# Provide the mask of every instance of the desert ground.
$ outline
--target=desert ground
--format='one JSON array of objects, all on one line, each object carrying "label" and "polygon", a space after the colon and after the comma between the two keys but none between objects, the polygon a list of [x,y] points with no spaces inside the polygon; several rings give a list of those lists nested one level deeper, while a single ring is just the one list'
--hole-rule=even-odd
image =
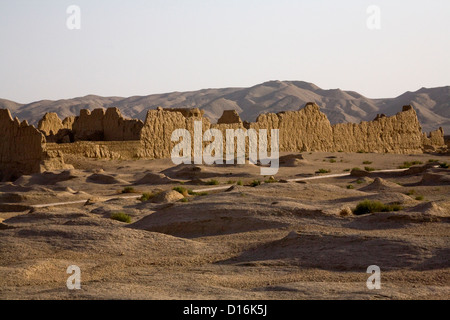
[{"label": "desert ground", "polygon": [[[175,165],[169,160],[98,160],[66,156],[65,162],[73,165],[75,169],[23,176],[14,182],[0,182],[0,299],[316,299],[450,299],[450,170],[438,165],[450,161],[450,156],[430,154],[406,155],[363,153],[331,153],[305,152],[301,154],[282,154],[279,173],[272,178],[259,176],[260,168],[256,165],[217,165],[211,166]],[[352,211],[363,200],[375,200],[387,205],[397,205],[397,211],[356,215]],[[369,265],[378,265],[381,270],[381,290],[369,290],[366,285]],[[79,266],[81,271],[81,290],[69,290],[66,285],[69,275],[66,271],[70,265]],[[123,213],[131,217],[130,223],[110,219],[116,213]]]}]

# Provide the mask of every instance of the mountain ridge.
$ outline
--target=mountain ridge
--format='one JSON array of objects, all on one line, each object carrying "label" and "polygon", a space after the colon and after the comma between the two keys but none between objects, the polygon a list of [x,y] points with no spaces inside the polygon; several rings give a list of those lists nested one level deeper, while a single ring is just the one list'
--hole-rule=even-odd
[{"label": "mountain ridge", "polygon": [[244,121],[254,121],[260,113],[275,113],[283,111],[297,110],[302,107],[308,102],[315,102],[321,107],[321,111],[325,113],[332,124],[346,122],[356,122],[373,120],[377,114],[393,115],[400,111],[402,106],[410,104],[415,108],[420,122],[424,131],[428,132],[442,127],[446,133],[450,133],[450,86],[430,88],[421,88],[414,92],[408,91],[394,98],[370,99],[355,91],[336,89],[323,89],[312,83],[301,81],[286,81],[272,80],[246,88],[242,87],[213,88],[182,92],[176,91],[168,93],[153,94],[145,96],[119,97],[104,97],[92,94],[71,99],[49,100],[43,100],[25,104],[21,104],[10,100],[0,99],[0,108],[6,108],[10,110],[12,115],[35,125],[46,112],[56,112],[60,118],[79,114],[80,109],[88,109],[118,107],[125,117],[145,120],[148,109],[155,109],[160,106],[164,108],[190,108],[197,107],[204,110],[206,116],[214,122],[221,116],[224,110],[236,110]]}]

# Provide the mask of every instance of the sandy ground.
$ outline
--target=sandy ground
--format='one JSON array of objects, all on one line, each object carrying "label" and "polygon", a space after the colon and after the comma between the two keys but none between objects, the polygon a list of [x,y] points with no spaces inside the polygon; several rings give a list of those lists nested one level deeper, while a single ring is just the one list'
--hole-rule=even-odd
[{"label": "sandy ground", "polygon": [[[264,183],[269,177],[259,176],[259,166],[175,166],[168,160],[104,161],[69,157],[67,161],[75,166],[74,170],[24,176],[15,182],[0,183],[0,299],[450,299],[450,169],[432,168],[429,159],[450,162],[450,156],[331,153],[302,153],[304,160],[297,156],[284,158],[275,183]],[[223,187],[203,195],[190,195],[184,200],[167,199],[142,201],[137,198],[144,192],[159,194],[176,186],[197,190]],[[386,204],[398,203],[404,208],[400,211],[357,215],[342,213],[366,199],[378,200]],[[348,169],[370,167],[377,170],[396,169],[406,161],[423,162],[404,172],[364,172],[358,176],[352,175],[300,181],[294,180],[334,174],[349,174]],[[370,290],[366,287],[367,267],[375,264],[381,268],[381,290]],[[66,268],[75,264],[81,268],[81,290],[68,290]],[[110,219],[111,213],[124,212],[132,217],[131,224]],[[263,184],[253,187],[248,185],[257,178]],[[211,179],[217,180],[220,185],[207,185]],[[127,187],[136,193],[121,193]],[[331,170],[323,174],[315,173],[320,169]],[[71,204],[51,206],[41,206],[67,202]]]}]

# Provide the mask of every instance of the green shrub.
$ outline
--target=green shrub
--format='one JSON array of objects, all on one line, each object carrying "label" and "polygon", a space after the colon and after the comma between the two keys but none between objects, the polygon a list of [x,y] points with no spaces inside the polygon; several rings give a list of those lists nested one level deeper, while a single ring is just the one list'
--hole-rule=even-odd
[{"label": "green shrub", "polygon": [[330,159],[329,162],[332,163],[336,163],[336,160],[334,159]]},{"label": "green shrub", "polygon": [[363,164],[368,165],[372,164],[372,162],[370,161],[364,161]]},{"label": "green shrub", "polygon": [[195,192],[191,190],[188,190],[188,194],[190,195],[197,196],[204,196],[209,194],[206,192]]},{"label": "green shrub", "polygon": [[439,162],[439,160],[433,159],[429,159],[428,162],[430,163]]},{"label": "green shrub", "polygon": [[130,193],[136,193],[135,189],[132,187],[125,187],[122,191],[123,194]]},{"label": "green shrub", "polygon": [[370,167],[366,166],[364,169],[369,172],[374,171],[375,171],[375,168]]},{"label": "green shrub", "polygon": [[205,184],[210,185],[219,185],[220,183],[218,180],[212,179]]},{"label": "green shrub", "polygon": [[237,185],[242,186],[243,186],[243,181],[241,180],[240,179],[237,183]]},{"label": "green shrub", "polygon": [[187,198],[183,198],[179,201],[184,202],[189,202],[189,199]]},{"label": "green shrub", "polygon": [[329,173],[332,171],[330,170],[324,169],[320,169],[314,173],[319,174]]},{"label": "green shrub", "polygon": [[150,193],[143,193],[140,199],[139,200],[143,202],[151,200],[155,195],[156,194]]},{"label": "green shrub", "polygon": [[406,194],[406,195],[410,196],[415,194],[415,191],[416,190],[413,189],[409,190]]},{"label": "green shrub", "polygon": [[354,186],[352,185],[347,185],[347,189],[354,189]]},{"label": "green shrub", "polygon": [[383,212],[387,212],[398,211],[403,209],[400,205],[396,204],[394,204],[386,205],[379,201],[365,200],[361,202],[360,202],[352,212],[356,215],[361,215],[369,213]]},{"label": "green shrub", "polygon": [[263,182],[268,183],[275,183],[279,181],[275,179],[276,178],[271,177]]},{"label": "green shrub", "polygon": [[130,223],[131,221],[131,217],[128,215],[122,212],[117,212],[119,213],[113,213],[110,217],[111,219],[126,223]]},{"label": "green shrub", "polygon": [[409,168],[414,165],[419,165],[424,163],[420,161],[414,161],[410,162],[406,161],[405,162],[397,168],[402,169],[404,169]]},{"label": "green shrub", "polygon": [[423,201],[424,200],[424,196],[420,195],[416,197],[415,200],[419,201]]},{"label": "green shrub", "polygon": [[346,172],[350,172],[352,170],[350,169],[345,169],[342,171]]},{"label": "green shrub", "polygon": [[357,153],[365,153],[365,151],[363,150],[358,150]]},{"label": "green shrub", "polygon": [[261,181],[259,180],[253,180],[250,184],[251,187],[255,187],[260,185],[261,183]]},{"label": "green shrub", "polygon": [[360,179],[359,178],[356,182],[357,184],[361,184],[365,182],[364,181]]},{"label": "green shrub", "polygon": [[229,180],[228,182],[227,180],[227,184],[234,184],[237,182],[233,180]]},{"label": "green shrub", "polygon": [[448,164],[445,162],[441,163],[439,165],[440,168],[445,168],[445,169],[449,168],[449,164]]}]

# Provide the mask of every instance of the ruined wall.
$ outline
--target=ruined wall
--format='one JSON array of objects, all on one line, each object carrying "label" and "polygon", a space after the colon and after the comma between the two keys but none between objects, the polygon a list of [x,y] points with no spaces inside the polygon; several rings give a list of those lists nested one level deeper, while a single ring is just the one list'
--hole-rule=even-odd
[{"label": "ruined wall", "polygon": [[267,129],[270,147],[270,129],[279,129],[280,152],[293,152],[318,151],[335,152],[339,151],[352,152],[401,153],[421,153],[425,151],[435,151],[445,148],[443,133],[442,129],[434,131],[428,136],[423,133],[415,111],[411,106],[405,106],[402,111],[391,117],[381,115],[371,122],[365,121],[358,124],[347,123],[332,126],[326,116],[315,103],[308,103],[305,107],[297,111],[263,114],[253,123],[242,123],[239,117],[235,116],[233,111],[225,111],[220,123],[211,125],[208,119],[200,116],[186,117],[179,112],[160,109],[149,111],[141,136],[142,146],[141,155],[152,158],[169,158],[175,143],[170,141],[172,132],[176,129],[189,129],[193,138],[192,125],[193,121],[203,121],[203,132],[210,128],[215,128],[222,131],[225,146],[226,129],[255,129],[258,133],[260,129]]},{"label": "ruined wall", "polygon": [[415,110],[409,106],[405,106],[402,111],[391,117],[378,117],[373,121],[368,122],[364,121],[359,124],[346,123],[344,124],[337,124],[333,126],[333,137],[334,151],[338,151],[355,152],[360,151],[382,153],[398,153],[402,154],[411,153],[423,153],[423,134]]},{"label": "ruined wall", "polygon": [[222,115],[218,120],[217,124],[227,124],[242,123],[242,121],[239,115],[236,110],[224,110]]},{"label": "ruined wall", "polygon": [[56,113],[46,113],[43,118],[39,121],[38,126],[38,130],[39,130],[44,133],[45,136],[51,136],[57,134],[61,129],[65,129],[63,123],[59,117]]},{"label": "ruined wall", "polygon": [[202,121],[202,126],[203,132],[209,129],[211,125],[208,118],[204,118],[202,113],[193,112],[193,113],[186,112],[187,117],[179,111],[175,111],[172,109],[165,109],[159,108],[156,110],[152,110],[148,111],[145,123],[141,133],[141,149],[139,153],[140,157],[157,158],[170,158],[172,150],[179,142],[172,142],[171,139],[172,133],[177,129],[186,129],[190,132],[193,145],[194,133],[194,121]]},{"label": "ruined wall", "polygon": [[79,141],[79,142],[63,144],[47,143],[47,148],[48,152],[60,152],[66,156],[72,155],[95,159],[103,159],[126,160],[134,160],[139,158],[138,153],[140,146],[140,141],[98,141],[94,142],[88,141]]},{"label": "ruined wall", "polygon": [[21,124],[17,118],[13,120],[10,111],[5,109],[0,109],[0,180],[16,178],[21,175],[34,173],[40,171],[40,164],[44,157],[45,145],[45,138],[43,134],[24,120]]},{"label": "ruined wall", "polygon": [[48,142],[63,143],[68,143],[76,141],[122,141],[139,140],[141,131],[143,126],[143,122],[135,119],[129,120],[124,118],[118,108],[110,108],[105,111],[104,109],[96,109],[91,112],[85,109],[80,111],[80,116],[76,117],[67,117],[62,122],[56,113],[47,113],[39,122],[38,129],[44,133]]},{"label": "ruined wall", "polygon": [[[62,155],[67,154],[96,158],[126,159],[147,158],[170,158],[172,150],[179,141],[172,142],[171,137],[174,130],[185,129],[190,132],[193,146],[195,121],[202,121],[202,133],[211,128],[218,129],[222,132],[225,152],[226,129],[244,129],[267,130],[270,147],[270,129],[279,129],[280,152],[327,151],[332,152],[341,151],[352,152],[421,153],[425,151],[446,151],[444,133],[441,128],[428,134],[422,132],[416,113],[412,107],[406,105],[402,111],[391,117],[381,115],[371,122],[364,121],[358,124],[339,124],[332,126],[325,115],[315,103],[308,103],[305,107],[297,111],[263,114],[253,123],[243,123],[234,111],[225,112],[219,124],[211,124],[199,109],[159,109],[148,111],[145,124],[138,120],[125,120],[118,109],[96,109],[92,113],[87,110],[82,110],[79,117],[70,117],[61,121],[56,114],[47,113],[39,123],[40,131],[24,121],[21,124],[17,118],[13,120],[8,110],[0,110],[0,178],[3,179],[48,170],[66,168]],[[69,139],[62,142],[73,142],[72,140],[93,140],[97,142],[84,142],[46,145],[45,134],[60,139],[61,135]],[[210,142],[203,142],[203,148]],[[131,140],[123,144],[122,140]]]}]

